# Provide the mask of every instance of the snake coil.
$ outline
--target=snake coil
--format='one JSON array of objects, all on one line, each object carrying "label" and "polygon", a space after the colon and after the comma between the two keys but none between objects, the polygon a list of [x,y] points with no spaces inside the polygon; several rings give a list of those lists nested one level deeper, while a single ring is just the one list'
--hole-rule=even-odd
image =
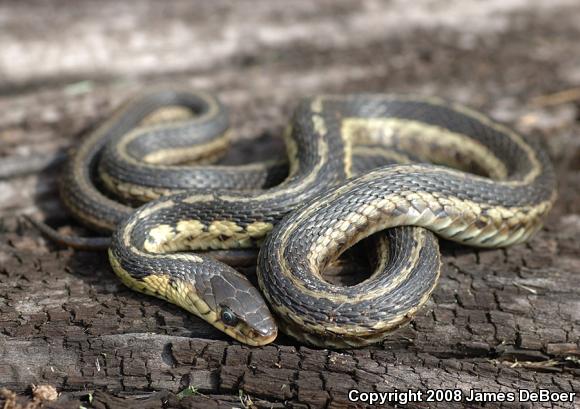
[{"label": "snake coil", "polygon": [[[264,345],[276,338],[277,328],[268,303],[283,331],[306,343],[337,348],[362,346],[379,341],[395,328],[410,320],[428,299],[439,277],[440,259],[436,235],[473,246],[498,247],[524,242],[537,230],[556,197],[554,173],[545,153],[510,129],[470,109],[434,98],[381,95],[320,96],[301,101],[285,136],[289,167],[282,170],[280,165],[256,164],[236,168],[208,165],[191,169],[178,164],[209,156],[217,157],[225,146],[227,119],[224,108],[209,94],[162,90],[141,95],[82,143],[68,165],[61,195],[73,214],[92,227],[115,232],[108,254],[115,273],[131,288],[178,304],[240,341],[252,345]],[[323,279],[323,271],[347,249],[372,234],[377,234],[377,262],[369,279],[349,287],[332,285]],[[190,251],[242,249],[260,246],[257,277],[262,294],[234,269],[207,256]],[[135,210],[100,193],[91,181],[99,173],[104,185],[131,203],[153,200]],[[153,112],[168,106],[186,108],[171,121],[147,123]],[[383,149],[394,149],[393,157],[415,157],[420,163],[387,166]]]}]

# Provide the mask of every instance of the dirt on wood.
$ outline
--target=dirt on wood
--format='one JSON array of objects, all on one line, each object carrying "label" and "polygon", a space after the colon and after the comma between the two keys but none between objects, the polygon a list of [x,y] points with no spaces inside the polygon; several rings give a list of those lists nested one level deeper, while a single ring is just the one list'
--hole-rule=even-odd
[{"label": "dirt on wood", "polygon": [[[182,408],[328,408],[365,407],[348,401],[350,389],[373,392],[439,389],[480,390],[488,392],[548,389],[561,392],[580,392],[580,46],[580,7],[576,1],[467,0],[463,1],[383,1],[209,2],[117,2],[110,0],[96,2],[46,1],[40,5],[29,1],[0,3],[0,205],[0,388],[0,404],[12,409],[30,404],[53,408],[177,407]],[[87,234],[71,220],[60,203],[55,186],[65,152],[134,92],[158,83],[178,84],[215,92],[230,109],[236,146],[227,163],[284,154],[280,135],[298,98],[321,93],[384,92],[434,95],[465,103],[515,127],[546,147],[558,171],[560,197],[545,226],[529,243],[502,250],[476,250],[445,242],[442,246],[444,264],[441,280],[426,308],[409,324],[375,347],[340,352],[302,347],[285,336],[265,348],[243,347],[179,308],[129,290],[113,274],[104,254],[66,250],[49,243],[20,218],[25,214],[43,218],[56,225],[72,224],[76,233]],[[575,407],[573,403],[490,402],[486,407]],[[33,395],[33,386],[52,386],[59,394],[56,401]],[[462,402],[438,403],[414,402],[404,407],[464,407]],[[2,171],[20,176],[3,177]]]}]

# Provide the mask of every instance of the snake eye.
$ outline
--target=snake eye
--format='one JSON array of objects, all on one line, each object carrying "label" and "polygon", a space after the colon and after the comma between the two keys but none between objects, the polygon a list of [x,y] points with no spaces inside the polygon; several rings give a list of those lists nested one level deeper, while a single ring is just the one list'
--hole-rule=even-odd
[{"label": "snake eye", "polygon": [[221,312],[221,319],[224,324],[230,326],[234,326],[238,323],[238,319],[235,315],[231,310],[227,308],[223,308]]}]

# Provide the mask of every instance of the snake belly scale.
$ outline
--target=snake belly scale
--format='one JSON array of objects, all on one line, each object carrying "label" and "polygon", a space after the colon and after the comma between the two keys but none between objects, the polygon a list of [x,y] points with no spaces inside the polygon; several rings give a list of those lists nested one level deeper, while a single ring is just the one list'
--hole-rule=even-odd
[{"label": "snake belly scale", "polygon": [[[440,260],[436,235],[473,246],[495,247],[521,243],[537,231],[556,198],[554,173],[545,153],[510,129],[470,109],[438,99],[369,94],[341,96],[323,96],[302,100],[285,135],[288,158],[287,176],[279,185],[280,176],[264,179],[265,166],[246,168],[256,188],[222,181],[235,171],[210,166],[200,168],[198,182],[180,184],[179,172],[185,171],[165,158],[186,149],[184,141],[158,155],[154,152],[151,132],[165,135],[172,124],[155,125],[141,141],[131,131],[155,106],[189,104],[203,126],[194,128],[213,156],[223,145],[208,135],[226,134],[227,122],[223,107],[205,94],[166,92],[145,99],[149,105],[132,104],[89,143],[78,148],[94,169],[97,156],[104,156],[98,168],[108,188],[123,187],[125,192],[137,191],[137,201],[155,199],[135,210],[105,201],[112,199],[97,196],[89,183],[91,172],[74,161],[63,197],[78,218],[97,228],[115,230],[108,256],[116,273],[129,287],[180,305],[240,341],[252,345],[265,345],[277,337],[276,320],[284,332],[308,344],[338,348],[363,346],[383,339],[390,331],[409,321],[428,299],[438,280]],[[380,235],[376,266],[368,279],[350,287],[331,285],[323,279],[323,270],[351,246],[374,233]],[[232,268],[194,250],[237,249],[259,247],[258,278],[261,293]],[[422,164],[390,165],[357,173],[353,144],[393,148],[412,153]],[[158,167],[164,172],[177,172],[177,177],[163,176],[172,183],[169,190],[154,180]],[[132,160],[132,155],[150,159],[148,165]],[[205,186],[208,178],[219,182]],[[197,147],[191,155],[201,154]]]}]

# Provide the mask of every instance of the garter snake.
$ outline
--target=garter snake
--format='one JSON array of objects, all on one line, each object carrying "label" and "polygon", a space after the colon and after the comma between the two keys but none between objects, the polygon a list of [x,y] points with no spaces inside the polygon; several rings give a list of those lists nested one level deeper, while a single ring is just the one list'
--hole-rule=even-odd
[{"label": "garter snake", "polygon": [[[187,151],[185,142],[156,156],[151,134],[166,136],[172,125],[164,124],[152,127],[140,146],[132,129],[155,109],[168,104],[187,105],[198,115],[188,132],[198,132],[214,156],[221,146],[206,135],[226,133],[227,125],[223,108],[207,95],[170,92],[156,94],[134,103],[84,143],[70,163],[63,186],[63,197],[75,215],[97,229],[115,230],[108,256],[116,273],[130,288],[166,299],[199,316],[240,341],[252,345],[269,344],[277,335],[275,323],[258,291],[230,267],[207,256],[185,251],[261,247],[258,262],[258,282],[283,331],[306,343],[338,348],[361,346],[381,340],[390,331],[408,321],[427,300],[436,283],[440,265],[437,240],[432,232],[451,240],[475,246],[496,247],[523,242],[537,230],[556,197],[554,173],[545,153],[511,130],[470,109],[435,98],[378,95],[322,96],[301,101],[285,136],[289,165],[287,179],[274,186],[265,182],[261,173],[249,168],[255,179],[247,186],[204,185],[210,177],[199,177],[200,186],[170,186],[180,193],[172,194],[154,180],[160,159]],[[322,271],[348,248],[369,235],[379,232],[381,237],[376,266],[368,279],[351,287],[333,286],[323,279]],[[423,164],[384,166],[353,178],[353,140],[363,144],[392,147],[413,153]],[[114,173],[104,185],[121,187],[126,192],[137,191],[137,200],[155,199],[134,211],[96,192],[90,182],[97,158],[104,156],[99,168]],[[219,168],[201,170],[222,183],[226,176],[213,177]],[[130,157],[153,157],[146,166]]]}]

